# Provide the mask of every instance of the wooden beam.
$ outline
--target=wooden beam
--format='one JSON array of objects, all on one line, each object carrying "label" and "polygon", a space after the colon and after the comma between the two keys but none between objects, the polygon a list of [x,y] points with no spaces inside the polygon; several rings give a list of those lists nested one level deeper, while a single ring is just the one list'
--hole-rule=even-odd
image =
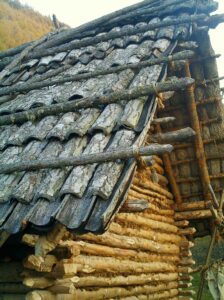
[{"label": "wooden beam", "polygon": [[177,119],[174,117],[164,117],[162,118],[154,118],[152,122],[152,124],[166,124],[172,122],[173,122]]},{"label": "wooden beam", "polygon": [[211,218],[212,216],[212,214],[210,210],[208,209],[204,210],[188,211],[180,212],[176,212],[174,216],[174,219],[177,220],[183,220],[200,219]]},{"label": "wooden beam", "polygon": [[[192,86],[187,88],[185,92],[185,96],[187,101],[187,106],[189,114],[191,125],[191,126],[196,133],[194,140],[195,148],[195,152],[198,163],[200,177],[203,189],[203,193],[206,200],[210,200],[211,198],[210,194],[208,191],[208,185],[210,184],[210,180],[206,161],[204,147],[203,141],[200,128],[200,124],[198,115],[194,93],[194,87]],[[189,63],[185,63],[185,74],[190,77],[191,77],[190,66],[189,68]]]},{"label": "wooden beam", "polygon": [[52,86],[56,84],[62,84],[62,83],[78,81],[85,80],[96,77],[109,74],[116,73],[129,69],[133,69],[134,70],[144,68],[148,66],[151,66],[164,63],[167,63],[171,61],[175,61],[193,57],[194,53],[195,52],[187,50],[189,51],[184,51],[176,53],[176,54],[163,57],[150,59],[142,62],[130,64],[125,64],[120,66],[104,69],[95,70],[91,72],[83,73],[85,74],[68,75],[58,78],[51,78],[47,80],[40,80],[33,82],[21,83],[13,85],[9,87],[2,87],[0,91],[0,96],[16,93],[28,92],[28,91],[45,87]]},{"label": "wooden beam", "polygon": [[195,136],[195,132],[192,128],[188,127],[175,131],[171,131],[164,133],[160,132],[156,134],[149,136],[150,141],[153,142],[165,143],[169,142],[170,143],[174,143],[184,141]]},{"label": "wooden beam", "polygon": [[111,151],[99,153],[89,154],[83,154],[79,156],[75,157],[62,158],[46,160],[21,161],[17,163],[1,164],[0,174],[4,174],[13,172],[26,171],[36,170],[48,168],[62,168],[68,166],[86,165],[87,164],[100,163],[117,160],[118,159],[125,159],[132,158],[138,156],[145,156],[157,154],[161,154],[165,152],[170,152],[174,149],[171,145],[167,145],[151,144],[150,146],[142,147],[133,146],[129,148],[124,149],[115,151]]},{"label": "wooden beam", "polygon": [[64,103],[54,104],[40,108],[30,109],[24,112],[9,114],[11,115],[1,116],[0,121],[0,126],[4,125],[8,125],[18,123],[23,123],[27,121],[31,121],[33,122],[38,119],[51,115],[57,115],[60,113],[64,113],[74,111],[78,109],[84,108],[97,107],[100,105],[102,105],[120,102],[121,100],[125,100],[129,101],[137,98],[143,96],[147,96],[151,94],[156,94],[159,92],[169,91],[173,91],[183,89],[190,85],[194,84],[194,79],[190,78],[180,78],[182,79],[170,80],[163,82],[159,82],[147,85],[143,87],[141,86],[132,89],[115,92],[109,94],[104,96],[94,96],[85,98],[78,101],[68,101]]}]

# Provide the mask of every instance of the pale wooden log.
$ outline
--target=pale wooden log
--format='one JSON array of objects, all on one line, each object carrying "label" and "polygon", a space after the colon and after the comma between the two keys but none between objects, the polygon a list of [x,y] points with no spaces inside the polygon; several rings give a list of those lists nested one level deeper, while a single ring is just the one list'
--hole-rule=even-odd
[{"label": "pale wooden log", "polygon": [[149,208],[149,204],[147,200],[141,199],[136,199],[131,200],[126,201],[120,210],[122,212],[141,212]]},{"label": "pale wooden log", "polygon": [[140,179],[136,178],[134,178],[133,183],[134,184],[138,186],[142,187],[146,189],[153,190],[151,191],[157,192],[162,195],[167,197],[169,199],[173,200],[173,195],[169,192],[166,190],[162,188],[157,184],[153,183],[149,180],[145,180],[143,183]]},{"label": "pale wooden log", "polygon": [[189,226],[189,221],[185,220],[180,220],[182,221],[175,221],[174,225],[181,228],[184,228]]},{"label": "pale wooden log", "polygon": [[57,279],[55,278],[71,277],[75,276],[78,272],[82,271],[86,273],[90,273],[94,271],[93,270],[90,266],[85,266],[84,270],[83,267],[83,265],[77,263],[73,263],[72,261],[73,257],[72,257],[68,260],[72,260],[66,262],[62,261],[62,260],[58,262],[54,268],[51,273],[47,273],[50,275],[47,277]]},{"label": "pale wooden log", "polygon": [[53,285],[54,284],[54,280],[47,278],[43,277],[32,277],[24,278],[23,283],[26,286],[35,289],[44,289]]},{"label": "pale wooden log", "polygon": [[150,229],[145,230],[141,228],[136,229],[127,227],[128,226],[123,227],[118,224],[114,222],[112,223],[111,223],[108,229],[109,232],[111,232],[122,235],[126,236],[131,236],[140,237],[151,240],[157,241],[163,243],[173,243],[179,245],[183,240],[184,239],[177,234],[173,234],[169,233],[170,234],[154,231]]},{"label": "pale wooden log", "polygon": [[194,235],[196,233],[196,229],[192,227],[188,227],[190,228],[179,229],[178,233],[181,235]]},{"label": "pale wooden log", "polygon": [[[72,256],[75,256],[80,254],[79,248],[77,246],[73,245],[70,244],[68,240],[64,241],[59,241],[59,243],[55,249],[53,249],[52,254],[58,258],[59,259],[64,258],[68,258]],[[38,235],[28,234],[24,234],[22,238],[22,242],[25,244],[26,244],[31,247],[35,247],[35,245],[39,237]]]},{"label": "pale wooden log", "polygon": [[114,276],[110,277],[92,276],[88,276],[80,277],[76,276],[71,278],[56,279],[55,284],[72,283],[77,288],[89,287],[114,286],[124,286],[141,285],[150,283],[163,282],[167,282],[176,281],[178,278],[178,273],[160,273],[156,274],[144,274],[125,276]]},{"label": "pale wooden log", "polygon": [[[141,189],[139,188],[131,187],[131,189],[129,191],[128,196],[137,199],[141,199],[148,200],[149,208],[150,209],[155,212],[160,214],[161,215],[168,215],[172,216],[174,213],[173,209],[169,209],[171,208],[166,205],[166,204],[162,206],[166,206],[163,208],[159,209],[156,205],[151,202],[156,202],[156,204],[158,204],[162,205],[162,203],[164,202],[159,199],[157,199],[152,196],[147,195],[142,193]],[[160,213],[159,211],[160,210]]]},{"label": "pale wooden log", "polygon": [[95,290],[91,290],[91,291],[80,289],[76,289],[75,293],[69,298],[63,298],[63,294],[57,296],[57,300],[67,299],[78,300],[82,299],[83,300],[87,300],[92,299],[97,300],[106,299],[110,299],[114,297],[119,298],[128,296],[132,296],[144,294],[151,294],[171,289],[177,289],[178,285],[177,282],[171,282],[167,283],[161,283],[156,285],[152,285],[136,286],[128,288],[118,287],[102,288]]},{"label": "pale wooden log", "polygon": [[179,262],[179,256],[177,255],[156,254],[140,251],[130,250],[128,249],[111,247],[103,245],[93,244],[86,242],[82,241],[78,241],[74,243],[76,243],[79,245],[81,253],[90,254],[88,255],[102,256],[115,257],[120,259],[123,258],[127,259],[130,258],[135,261],[144,262],[156,261],[161,262],[166,261],[175,263]]},{"label": "pale wooden log", "polygon": [[48,253],[54,249],[66,233],[66,227],[60,224],[56,224],[53,229],[53,230],[48,233],[46,234],[48,235],[40,236],[38,239],[35,245],[35,255],[45,257],[47,254]]},{"label": "pale wooden log", "polygon": [[156,230],[163,232],[173,233],[177,233],[178,229],[177,227],[171,224],[169,224],[157,221],[153,221],[149,219],[141,217],[136,215],[132,215],[125,213],[120,213],[114,218],[119,222],[130,223],[138,225],[140,225]]},{"label": "pale wooden log", "polygon": [[174,209],[177,211],[181,211],[202,210],[208,208],[208,201],[198,201],[196,202],[189,202],[181,203],[177,205],[174,206]]},{"label": "pale wooden log", "polygon": [[165,152],[169,152],[173,150],[173,147],[170,145],[165,145],[153,144],[146,147],[139,147],[135,146],[128,148],[121,149],[116,151],[111,151],[99,153],[89,154],[84,154],[74,157],[52,159],[40,160],[35,160],[27,162],[23,161],[15,163],[3,164],[1,165],[0,174],[23,171],[27,171],[43,169],[48,168],[62,168],[68,166],[75,166],[91,164],[96,163],[102,163],[110,161],[114,161],[118,159],[126,159],[136,157],[136,155],[145,156],[155,154],[159,154]]},{"label": "pale wooden log", "polygon": [[192,252],[190,250],[182,249],[181,248],[180,255],[182,257],[191,257],[192,256]]},{"label": "pale wooden log", "polygon": [[181,250],[186,249],[188,249],[194,246],[194,244],[190,241],[185,238],[186,239],[183,239],[180,243]]},{"label": "pale wooden log", "polygon": [[51,272],[53,267],[56,263],[57,261],[56,257],[52,255],[47,255],[44,259],[42,256],[30,255],[24,260],[24,267],[29,269],[38,271],[39,272]]},{"label": "pale wooden log", "polygon": [[178,282],[178,287],[181,288],[188,288],[192,286],[192,283],[190,282],[180,282],[182,281]]},{"label": "pale wooden log", "polygon": [[39,238],[39,236],[38,235],[30,234],[24,234],[22,238],[22,243],[23,243],[31,247],[34,247]]},{"label": "pale wooden log", "polygon": [[179,266],[177,267],[178,273],[183,274],[188,274],[193,272],[193,269],[189,267],[181,266]]},{"label": "pale wooden log", "polygon": [[16,113],[6,116],[2,116],[0,122],[0,126],[4,125],[8,125],[18,123],[23,123],[30,120],[34,121],[40,118],[50,115],[57,115],[60,113],[64,113],[74,111],[78,109],[85,108],[95,107],[99,105],[109,104],[113,103],[120,102],[120,99],[129,101],[138,98],[142,96],[147,96],[150,94],[155,94],[155,86],[158,93],[166,91],[183,89],[188,86],[193,84],[194,80],[190,78],[182,78],[177,80],[167,81],[161,83],[151,84],[147,86],[143,87],[139,87],[127,90],[112,93],[105,96],[91,97],[86,98],[78,101],[67,101],[63,103],[57,104],[52,105],[39,108],[30,109],[25,112]]},{"label": "pale wooden log", "polygon": [[140,250],[140,249],[157,253],[170,254],[179,254],[179,247],[176,245],[169,243],[164,244],[154,241],[143,238],[135,237],[132,236],[130,237],[122,235],[118,235],[110,232],[107,232],[102,235],[98,235],[98,236],[90,233],[88,234],[82,235],[82,240],[86,240],[91,241],[102,244],[126,249]]},{"label": "pale wooden log", "polygon": [[[133,190],[139,193],[149,196],[153,199],[153,198],[159,202],[160,202],[162,206],[166,208],[173,204],[174,203],[173,200],[167,199],[166,196],[164,196],[158,193],[146,188],[138,186],[134,184],[131,185],[131,190]],[[137,177],[134,178],[138,179]]]},{"label": "pale wooden log", "polygon": [[154,118],[152,122],[152,124],[165,124],[170,123],[175,121],[177,119],[174,117],[164,117],[162,118]]},{"label": "pale wooden log", "polygon": [[186,128],[175,131],[164,133],[158,133],[154,135],[149,136],[149,140],[152,142],[167,143],[167,142],[172,143],[180,142],[193,137],[194,135],[195,137],[195,132],[192,128],[188,127]]},{"label": "pale wooden log", "polygon": [[146,263],[136,262],[131,262],[128,260],[120,260],[115,258],[105,257],[104,258],[96,256],[90,256],[80,255],[67,260],[62,260],[62,263],[74,263],[82,266],[81,271],[85,273],[97,271],[122,274],[129,273],[148,273],[171,272],[176,272],[176,267],[174,264],[165,262],[150,262]]},{"label": "pale wooden log", "polygon": [[178,290],[176,289],[172,289],[167,291],[161,292],[159,292],[155,294],[148,295],[146,296],[147,295],[142,295],[138,296],[137,300],[152,300],[167,299],[178,300],[180,299],[176,297],[178,294]]},{"label": "pale wooden log", "polygon": [[[137,186],[133,185],[132,185],[130,190],[129,191],[128,195],[132,197],[133,198],[140,199],[149,200],[147,201],[151,203],[154,202],[157,204],[159,204],[163,207],[161,208],[170,209],[170,205],[171,203],[170,201],[165,199],[163,200],[156,195],[154,197],[153,193],[155,192],[147,191],[147,190]],[[172,211],[173,213],[173,210]]]},{"label": "pale wooden log", "polygon": [[173,216],[162,216],[158,214],[154,213],[154,214],[147,211],[146,211],[142,213],[137,214],[140,216],[148,219],[149,219],[161,222],[170,224],[174,224],[174,221]]},{"label": "pale wooden log", "polygon": [[191,258],[182,258],[179,263],[180,266],[190,266],[195,265],[195,261]]},{"label": "pale wooden log", "polygon": [[190,241],[189,241],[186,239],[183,243],[181,246],[180,244],[181,250],[184,250],[192,248],[194,245],[194,243]]},{"label": "pale wooden log", "polygon": [[141,62],[132,64],[125,64],[121,66],[113,67],[106,69],[101,69],[86,73],[83,74],[69,75],[58,78],[49,78],[48,80],[38,81],[33,82],[24,84],[25,83],[16,84],[10,87],[3,87],[0,92],[0,96],[15,93],[27,92],[34,89],[39,89],[44,87],[48,87],[56,84],[60,84],[64,83],[84,80],[100,76],[109,74],[118,73],[128,69],[132,69],[134,70],[144,68],[148,66],[151,66],[159,64],[170,61],[179,60],[183,57],[192,57],[195,53],[192,51],[186,50],[167,57],[156,58],[150,59],[146,61]]},{"label": "pale wooden log", "polygon": [[160,174],[157,174],[158,179],[158,183],[162,186],[166,186],[170,183],[169,182],[167,178],[167,177],[164,176]]},{"label": "pale wooden log", "polygon": [[151,196],[148,196],[135,191],[135,190],[130,189],[129,192],[129,196],[130,196],[136,199],[142,199],[150,201],[148,202],[149,210],[152,211],[161,215],[168,216],[172,216],[174,215],[174,211],[171,209],[166,208],[166,209],[161,208],[150,202],[154,200]]},{"label": "pale wooden log", "polygon": [[164,173],[164,168],[159,165],[161,164],[159,164],[155,162],[155,164],[154,162],[151,167],[150,165],[149,167],[150,170],[155,170],[158,174],[163,175]]},{"label": "pale wooden log", "polygon": [[154,155],[153,158],[159,165],[163,166],[163,162],[161,158],[158,156]]},{"label": "pale wooden log", "polygon": [[76,290],[73,284],[71,283],[64,283],[62,284],[58,283],[54,285],[49,287],[48,290],[53,293],[56,294],[75,294],[76,292]]},{"label": "pale wooden log", "polygon": [[206,210],[200,210],[192,211],[176,212],[174,216],[174,219],[177,220],[185,220],[198,219],[211,218],[212,214],[210,210],[208,209]]},{"label": "pale wooden log", "polygon": [[39,290],[37,291],[33,291],[27,294],[26,296],[26,300],[56,300],[56,296],[52,293],[48,291],[43,291]]}]

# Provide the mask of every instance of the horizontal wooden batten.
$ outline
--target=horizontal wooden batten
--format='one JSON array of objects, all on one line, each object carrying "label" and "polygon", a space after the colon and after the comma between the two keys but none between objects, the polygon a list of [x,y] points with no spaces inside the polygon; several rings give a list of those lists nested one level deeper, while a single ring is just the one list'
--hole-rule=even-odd
[{"label": "horizontal wooden batten", "polygon": [[180,78],[182,79],[170,80],[147,85],[143,87],[141,86],[127,90],[120,91],[118,92],[114,92],[104,96],[95,96],[84,98],[80,100],[76,101],[68,101],[63,103],[55,104],[50,105],[39,108],[30,109],[24,112],[14,113],[0,117],[0,126],[21,123],[28,121],[32,121],[33,122],[38,119],[51,115],[57,115],[60,113],[64,113],[79,110],[77,109],[96,107],[100,105],[110,104],[120,102],[121,100],[125,100],[129,101],[138,98],[142,96],[147,96],[151,94],[156,94],[159,92],[172,91],[181,90],[187,87],[192,85],[194,83],[194,79],[190,78]]},{"label": "horizontal wooden batten", "polygon": [[112,161],[119,159],[125,159],[132,158],[138,156],[145,156],[164,153],[165,152],[171,152],[174,148],[170,145],[165,145],[154,144],[145,147],[141,147],[133,146],[133,147],[121,150],[104,152],[100,153],[89,154],[85,154],[75,157],[62,158],[47,160],[35,160],[27,162],[21,162],[9,164],[1,165],[0,174],[15,172],[35,170],[43,169],[48,168],[62,168],[68,166],[73,166],[82,165]]},{"label": "horizontal wooden batten", "polygon": [[66,76],[66,75],[61,78],[51,78],[46,80],[24,83],[17,84],[9,87],[2,87],[0,91],[0,96],[16,93],[27,92],[32,90],[55,85],[56,84],[62,84],[67,82],[71,82],[85,80],[96,77],[109,74],[118,73],[128,69],[132,69],[134,70],[168,62],[173,61],[181,60],[185,58],[190,58],[194,56],[194,51],[187,50],[175,54],[159,58],[155,58],[145,61],[137,63],[131,64],[127,64],[120,66],[110,68],[106,69],[101,69],[86,73]]}]

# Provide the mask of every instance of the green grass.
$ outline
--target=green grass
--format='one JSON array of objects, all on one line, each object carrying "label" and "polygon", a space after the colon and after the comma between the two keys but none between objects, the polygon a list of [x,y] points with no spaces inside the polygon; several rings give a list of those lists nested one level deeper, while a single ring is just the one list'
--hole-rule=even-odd
[{"label": "green grass", "polygon": [[[195,291],[196,294],[193,297],[193,299],[196,299],[198,288],[200,284],[200,273],[191,274],[193,275],[192,287],[190,289]],[[211,295],[207,286],[207,284],[205,284],[202,296],[202,300],[213,300],[212,296]]]}]

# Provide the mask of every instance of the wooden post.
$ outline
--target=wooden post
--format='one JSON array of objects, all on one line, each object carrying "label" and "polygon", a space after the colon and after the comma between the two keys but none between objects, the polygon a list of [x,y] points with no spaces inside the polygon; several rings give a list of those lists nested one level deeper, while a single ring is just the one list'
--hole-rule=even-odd
[{"label": "wooden post", "polygon": [[[212,198],[211,197],[208,191],[208,187],[210,183],[210,180],[206,161],[204,148],[202,136],[201,135],[200,124],[198,116],[195,98],[194,93],[194,88],[192,85],[191,87],[187,87],[185,91],[185,95],[187,102],[187,106],[191,123],[191,126],[196,133],[194,140],[196,157],[198,161],[199,171],[203,189],[203,193],[206,200],[210,200]],[[191,77],[190,66],[189,68],[189,63],[185,63],[185,75]]]}]

